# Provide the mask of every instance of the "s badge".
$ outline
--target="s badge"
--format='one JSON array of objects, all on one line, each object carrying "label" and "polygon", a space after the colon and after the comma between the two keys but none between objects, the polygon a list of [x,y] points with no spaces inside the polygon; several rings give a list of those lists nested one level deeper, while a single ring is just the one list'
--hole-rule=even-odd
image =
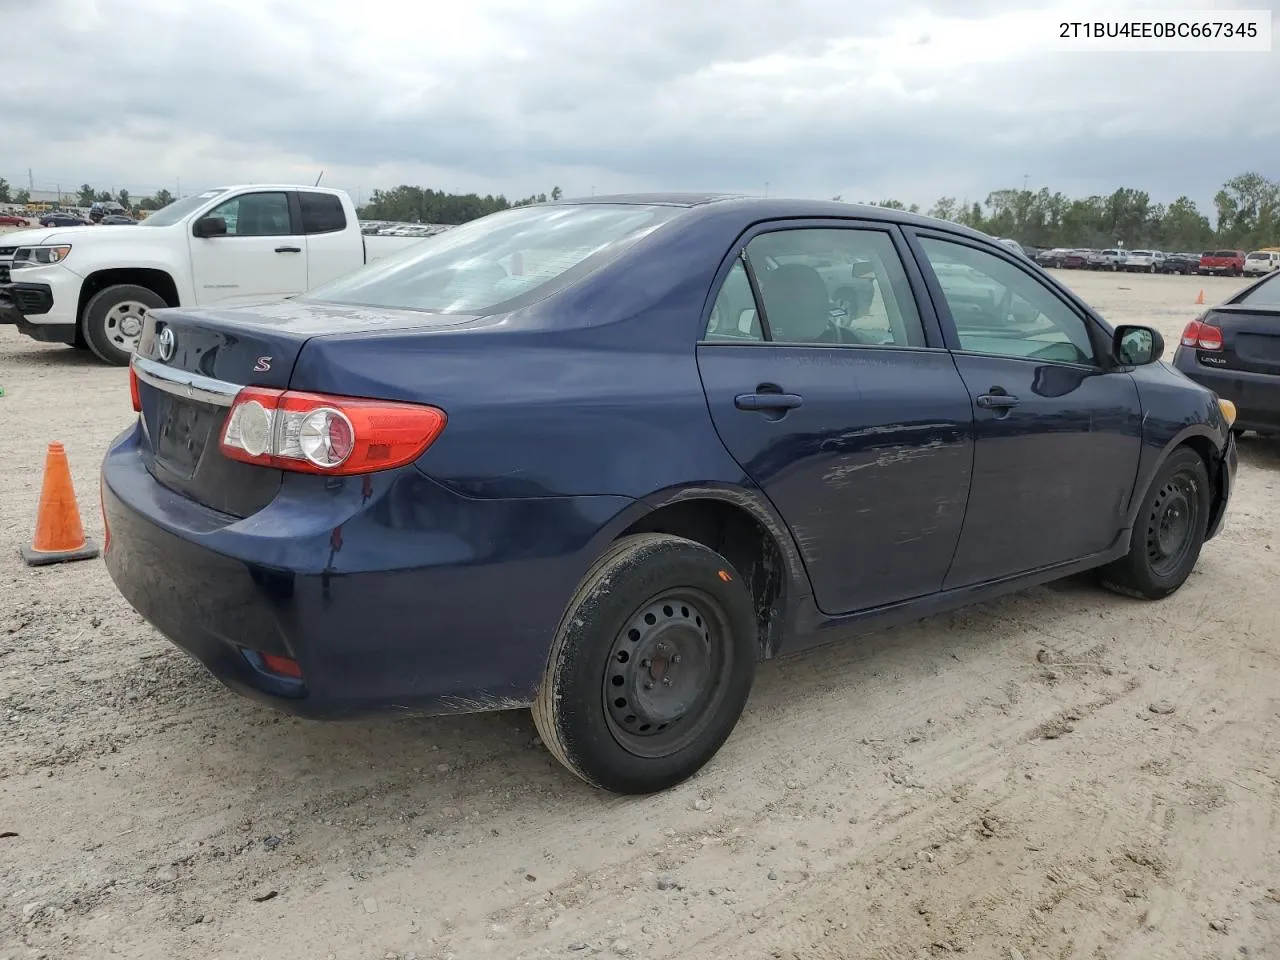
[{"label": "s badge", "polygon": [[272,357],[268,356],[258,358],[253,369],[256,372],[264,372],[270,370],[271,366]]}]

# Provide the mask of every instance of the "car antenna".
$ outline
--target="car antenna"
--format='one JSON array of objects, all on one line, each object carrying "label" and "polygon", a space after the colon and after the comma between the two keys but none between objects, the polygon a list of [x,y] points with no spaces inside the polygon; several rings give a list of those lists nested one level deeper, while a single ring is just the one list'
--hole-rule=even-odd
[{"label": "car antenna", "polygon": [[319,183],[323,176],[324,170],[322,169],[314,185],[318,187]]}]

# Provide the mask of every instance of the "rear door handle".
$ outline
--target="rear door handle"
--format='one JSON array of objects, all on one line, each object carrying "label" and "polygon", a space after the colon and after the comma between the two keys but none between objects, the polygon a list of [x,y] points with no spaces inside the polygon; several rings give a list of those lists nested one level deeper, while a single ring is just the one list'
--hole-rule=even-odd
[{"label": "rear door handle", "polygon": [[1000,410],[1006,410],[1019,405],[1020,401],[1017,397],[1003,394],[982,394],[975,399],[978,406],[985,409]]},{"label": "rear door handle", "polygon": [[783,393],[749,393],[735,396],[735,405],[738,409],[747,411],[782,410],[793,409],[802,406],[803,398],[799,395]]},{"label": "rear door handle", "polygon": [[275,253],[298,253],[302,252],[300,247],[292,246],[282,246],[275,248]]}]

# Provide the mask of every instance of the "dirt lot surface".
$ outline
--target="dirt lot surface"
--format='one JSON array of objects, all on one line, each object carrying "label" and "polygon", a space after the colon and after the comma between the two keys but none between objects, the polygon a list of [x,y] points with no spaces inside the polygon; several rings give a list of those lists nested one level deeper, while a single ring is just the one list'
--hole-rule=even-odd
[{"label": "dirt lot surface", "polygon": [[[46,443],[66,443],[87,532],[101,538],[96,469],[106,444],[131,418],[125,374],[68,348],[41,346],[0,329],[0,422],[4,427],[0,592],[0,958],[309,958],[621,956],[640,958],[918,958],[951,955],[1022,960],[1280,957],[1280,614],[1280,445],[1244,437],[1238,487],[1225,527],[1182,592],[1157,605],[1125,600],[1073,580],[843,646],[764,665],[745,718],[718,758],[694,781],[654,799],[621,799],[589,790],[560,769],[537,742],[527,713],[332,725],[295,721],[235,697],[142,622],[117,595],[100,561],[28,570],[16,550],[31,533]],[[1065,278],[1114,321],[1153,322],[1174,342],[1201,287],[1212,304],[1243,281],[1071,273]]]}]

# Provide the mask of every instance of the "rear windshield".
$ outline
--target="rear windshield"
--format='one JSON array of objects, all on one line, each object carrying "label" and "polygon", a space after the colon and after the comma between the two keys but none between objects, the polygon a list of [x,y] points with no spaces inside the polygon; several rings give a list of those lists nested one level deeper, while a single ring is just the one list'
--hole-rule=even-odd
[{"label": "rear windshield", "polygon": [[619,204],[535,205],[504,211],[462,225],[417,243],[397,254],[309,291],[303,299],[356,305],[455,313],[499,312],[559,279],[571,280],[584,275],[684,211],[680,207]]},{"label": "rear windshield", "polygon": [[1247,255],[1246,259],[1253,260],[1269,260],[1272,254],[1260,252],[1255,252]]},{"label": "rear windshield", "polygon": [[1232,250],[1220,250],[1210,255],[1217,258],[1234,258],[1239,256],[1239,252]]},{"label": "rear windshield", "polygon": [[1236,303],[1271,308],[1280,308],[1280,272],[1273,272],[1267,279],[1263,280],[1250,291],[1240,296]]}]

